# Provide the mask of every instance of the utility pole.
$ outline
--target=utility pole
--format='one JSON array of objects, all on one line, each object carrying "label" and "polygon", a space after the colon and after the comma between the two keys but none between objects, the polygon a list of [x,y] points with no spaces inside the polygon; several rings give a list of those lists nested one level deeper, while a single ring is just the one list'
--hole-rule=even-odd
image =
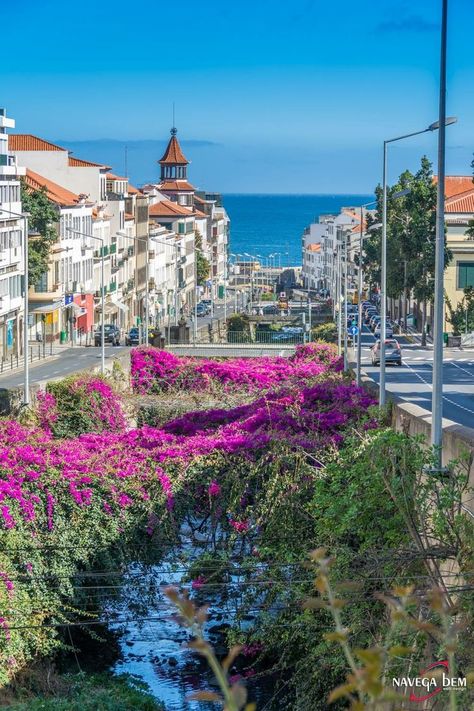
[{"label": "utility pole", "polygon": [[438,466],[442,466],[442,431],[443,401],[443,337],[444,315],[444,280],[445,202],[445,146],[446,124],[446,80],[447,44],[448,0],[442,0],[441,48],[440,57],[439,114],[438,155],[437,211],[436,220],[435,269],[435,283],[433,345],[432,416],[431,441],[437,452]]}]

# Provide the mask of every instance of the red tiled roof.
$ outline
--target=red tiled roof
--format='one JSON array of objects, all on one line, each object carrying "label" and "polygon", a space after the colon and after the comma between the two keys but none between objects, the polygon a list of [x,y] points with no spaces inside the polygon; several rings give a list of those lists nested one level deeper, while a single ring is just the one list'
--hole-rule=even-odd
[{"label": "red tiled roof", "polygon": [[164,164],[180,164],[182,165],[190,163],[185,157],[182,151],[178,140],[173,133],[165,151],[162,157],[158,162],[163,165]]},{"label": "red tiled roof", "polygon": [[209,218],[209,215],[199,210],[195,209],[194,212],[197,218]]},{"label": "red tiled roof", "polygon": [[131,194],[141,194],[139,190],[135,187],[133,186],[129,183],[128,185],[127,192]]},{"label": "red tiled roof", "polygon": [[321,247],[321,244],[319,243],[312,243],[306,246],[307,251],[316,252],[320,251]]},{"label": "red tiled roof", "polygon": [[202,204],[206,204],[206,201],[197,195],[194,195],[194,201]]},{"label": "red tiled roof", "polygon": [[163,200],[154,204],[149,207],[149,217],[157,217],[174,216],[178,217],[183,216],[195,216],[195,212],[189,209],[179,205],[175,202],[168,200]]},{"label": "red tiled roof", "polygon": [[97,167],[102,168],[106,167],[101,164],[96,163],[77,158],[78,157],[70,156],[68,158],[68,163],[70,167]]},{"label": "red tiled roof", "polygon": [[474,213],[474,186],[472,186],[470,190],[452,196],[447,198],[445,204],[445,213]]},{"label": "red tiled roof", "polygon": [[109,180],[113,180],[128,181],[128,178],[124,177],[118,176],[112,173],[107,173],[106,175],[106,179]]},{"label": "red tiled roof", "polygon": [[30,134],[9,134],[8,138],[9,148],[12,151],[66,151],[66,149],[50,142]]},{"label": "red tiled roof", "polygon": [[[474,185],[472,176],[445,176],[445,197],[448,198],[472,190]],[[433,176],[434,183],[437,184],[437,176]]]},{"label": "red tiled roof", "polygon": [[158,189],[162,190],[175,191],[193,191],[195,190],[194,186],[185,180],[165,180],[158,185]]},{"label": "red tiled roof", "polygon": [[80,201],[80,196],[74,193],[46,178],[28,169],[27,168],[25,180],[27,187],[31,190],[37,190],[46,189],[46,192],[48,199],[60,206],[72,206],[77,205]]}]

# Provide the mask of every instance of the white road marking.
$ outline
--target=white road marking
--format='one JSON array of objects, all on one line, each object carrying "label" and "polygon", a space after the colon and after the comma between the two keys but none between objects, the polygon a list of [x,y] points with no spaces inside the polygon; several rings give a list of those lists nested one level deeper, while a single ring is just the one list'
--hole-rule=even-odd
[{"label": "white road marking", "polygon": [[[456,367],[460,370],[464,372],[472,378],[474,378],[474,374],[468,371],[460,366],[454,361],[450,361],[450,365],[452,365]],[[461,361],[464,362],[466,361]]]},{"label": "white road marking", "polygon": [[[443,394],[443,400],[445,400],[454,406],[459,408],[474,415],[474,411],[452,400]],[[412,368],[405,362],[405,366],[409,368],[418,378],[432,390],[432,384],[428,383],[417,371]],[[406,399],[408,398],[403,398]]]}]

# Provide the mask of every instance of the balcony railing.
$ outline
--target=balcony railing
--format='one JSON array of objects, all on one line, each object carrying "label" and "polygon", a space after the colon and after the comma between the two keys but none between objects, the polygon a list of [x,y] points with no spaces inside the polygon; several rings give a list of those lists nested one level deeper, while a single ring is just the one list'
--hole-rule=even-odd
[{"label": "balcony railing", "polygon": [[108,246],[104,246],[99,249],[94,251],[94,258],[98,259],[102,257],[102,252],[104,257],[108,256],[109,252],[109,248]]}]

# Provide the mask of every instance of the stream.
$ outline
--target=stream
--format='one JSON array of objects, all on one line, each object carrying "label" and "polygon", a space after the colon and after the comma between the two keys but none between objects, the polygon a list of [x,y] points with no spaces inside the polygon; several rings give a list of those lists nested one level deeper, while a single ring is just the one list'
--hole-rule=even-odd
[{"label": "stream", "polygon": [[[204,658],[186,646],[191,636],[189,631],[178,623],[175,607],[163,593],[163,588],[171,584],[188,590],[196,603],[209,605],[205,636],[220,656],[226,654],[225,632],[236,620],[242,593],[242,574],[232,572],[225,583],[218,583],[203,591],[192,590],[191,581],[182,582],[191,563],[208,548],[209,538],[205,535],[197,536],[188,526],[183,525],[181,532],[181,544],[157,564],[146,568],[131,564],[123,581],[124,586],[119,601],[107,604],[108,615],[119,621],[110,625],[111,630],[120,631],[119,643],[121,656],[112,669],[116,673],[135,674],[147,683],[153,695],[164,703],[166,711],[214,711],[219,707],[214,703],[206,703],[187,699],[193,692],[208,690],[219,691]],[[253,678],[252,658],[240,657],[239,672],[244,679],[249,695],[249,701],[256,701],[260,710],[275,692],[274,680],[264,677]],[[251,611],[240,623],[241,629],[251,629],[256,617]],[[127,624],[120,624],[126,618]]]}]

